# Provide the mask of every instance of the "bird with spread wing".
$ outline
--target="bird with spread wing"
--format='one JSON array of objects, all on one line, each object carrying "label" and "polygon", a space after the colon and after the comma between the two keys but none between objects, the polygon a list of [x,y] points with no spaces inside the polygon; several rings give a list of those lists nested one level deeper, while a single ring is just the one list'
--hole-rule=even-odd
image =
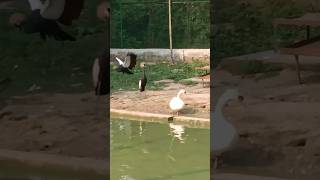
[{"label": "bird with spread wing", "polygon": [[[26,14],[20,13],[15,13],[10,17],[9,22],[23,31],[27,33],[39,33],[42,39],[53,38],[56,40],[63,41],[69,40],[70,41],[76,41],[75,37],[74,37],[67,33],[63,30],[63,26],[70,26],[74,20],[78,19],[84,6],[84,0],[28,0],[29,7],[32,11]],[[11,1],[14,2],[14,0],[0,0],[0,3],[9,2]]]}]

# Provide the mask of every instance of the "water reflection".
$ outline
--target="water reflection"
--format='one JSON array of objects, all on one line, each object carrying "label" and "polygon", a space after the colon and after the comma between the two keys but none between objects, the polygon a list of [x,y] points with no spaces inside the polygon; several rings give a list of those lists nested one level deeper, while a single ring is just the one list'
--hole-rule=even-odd
[{"label": "water reflection", "polygon": [[180,143],[184,143],[185,142],[185,138],[183,136],[185,132],[185,130],[184,126],[171,123],[169,123],[170,131],[171,134],[173,134],[173,138],[174,137],[179,140]]},{"label": "water reflection", "polygon": [[[182,179],[186,180],[203,179],[209,179],[209,167],[210,167],[208,159],[209,155],[209,131],[206,129],[189,128],[185,126],[172,123],[159,123],[143,121],[117,120],[111,120],[111,180],[164,179]],[[193,166],[188,165],[193,162]]]},{"label": "water reflection", "polygon": [[128,175],[124,175],[126,176],[121,176],[121,179],[119,180],[136,180]]}]

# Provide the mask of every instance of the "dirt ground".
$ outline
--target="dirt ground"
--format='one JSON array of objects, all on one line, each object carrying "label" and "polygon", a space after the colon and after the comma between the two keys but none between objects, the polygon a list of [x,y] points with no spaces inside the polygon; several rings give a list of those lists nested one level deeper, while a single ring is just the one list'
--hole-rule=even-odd
[{"label": "dirt ground", "polygon": [[206,86],[203,87],[202,83],[195,85],[186,85],[175,83],[169,80],[163,80],[166,86],[163,90],[157,91],[153,91],[147,90],[144,92],[133,91],[127,92],[119,92],[111,94],[111,100],[110,104],[111,108],[115,109],[135,111],[152,113],[165,114],[172,114],[169,105],[170,100],[182,89],[186,89],[186,94],[181,95],[181,99],[185,102],[186,106],[180,113],[179,115],[184,116],[196,117],[201,118],[210,118],[210,88]]},{"label": "dirt ground", "polygon": [[109,149],[106,139],[108,138],[107,125],[106,116],[107,118],[106,105],[106,100],[102,98],[99,101],[98,112],[96,107],[97,100],[93,93],[87,93],[85,94],[76,94],[72,95],[66,94],[38,94],[19,97],[13,97],[0,107],[0,148],[5,149],[22,151],[41,152],[62,155],[80,157],[88,157],[96,159],[106,159]]},{"label": "dirt ground", "polygon": [[257,80],[257,76],[241,76],[233,75],[229,72],[222,69],[216,71],[213,91],[215,96],[219,97],[224,90],[231,88],[238,89],[240,93],[244,96],[244,101],[242,105],[235,101],[231,101],[224,109],[224,114],[227,120],[231,122],[238,130],[241,138],[237,146],[231,151],[223,154],[224,165],[214,173],[225,172],[235,172],[247,174],[253,174],[283,177],[297,177],[308,180],[315,179],[319,179],[320,175],[320,88],[320,73],[316,71],[302,71],[302,78],[305,83],[301,86],[297,82],[296,70],[290,68],[286,68],[277,75],[273,77]]}]

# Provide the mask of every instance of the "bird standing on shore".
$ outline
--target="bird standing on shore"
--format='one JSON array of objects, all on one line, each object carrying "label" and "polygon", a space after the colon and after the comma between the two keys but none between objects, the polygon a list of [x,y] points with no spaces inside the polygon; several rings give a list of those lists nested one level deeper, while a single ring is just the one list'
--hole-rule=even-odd
[{"label": "bird standing on shore", "polygon": [[108,64],[110,57],[107,50],[103,50],[103,52],[95,59],[92,72],[93,81],[96,95],[105,95],[110,93],[109,83],[110,81],[109,76],[110,70],[108,66]]},{"label": "bird standing on shore", "polygon": [[179,91],[177,95],[177,96],[172,98],[169,104],[170,109],[171,107],[172,113],[173,115],[175,111],[176,112],[177,112],[178,117],[179,116],[179,112],[185,105],[185,104],[181,98],[179,97],[183,94],[186,94],[186,90],[183,89]]},{"label": "bird standing on shore", "polygon": [[141,79],[139,81],[139,88],[140,92],[146,91],[145,90],[145,89],[147,82],[147,78],[145,74],[145,66],[144,62],[141,66],[142,70],[143,68],[143,73]]}]

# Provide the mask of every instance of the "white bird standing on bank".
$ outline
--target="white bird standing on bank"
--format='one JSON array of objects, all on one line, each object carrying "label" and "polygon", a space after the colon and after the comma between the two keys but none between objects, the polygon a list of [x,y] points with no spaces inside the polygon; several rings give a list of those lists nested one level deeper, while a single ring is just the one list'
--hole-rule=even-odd
[{"label": "white bird standing on bank", "polygon": [[211,113],[211,156],[215,156],[215,161],[214,168],[218,168],[218,164],[219,156],[224,152],[231,150],[235,145],[239,137],[238,133],[234,126],[226,120],[224,116],[222,111],[225,104],[230,100],[238,96],[238,100],[241,101],[243,100],[243,96],[239,96],[238,90],[233,90],[228,90],[220,97],[213,113]]},{"label": "white bird standing on bank", "polygon": [[179,91],[177,95],[177,96],[172,98],[169,104],[170,108],[174,114],[174,112],[177,112],[177,115],[179,115],[179,112],[185,105],[184,101],[179,97],[183,94],[186,94],[186,91],[183,89]]}]

